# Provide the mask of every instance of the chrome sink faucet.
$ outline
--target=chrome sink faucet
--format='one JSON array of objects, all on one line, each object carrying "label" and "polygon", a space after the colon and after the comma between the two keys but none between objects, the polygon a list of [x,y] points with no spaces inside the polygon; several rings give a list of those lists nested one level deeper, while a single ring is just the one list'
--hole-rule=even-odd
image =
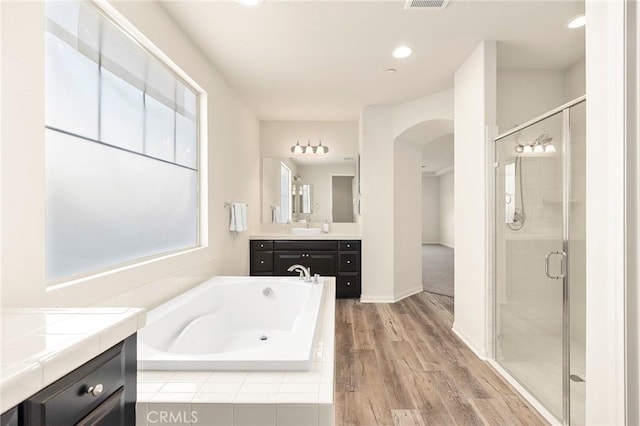
[{"label": "chrome sink faucet", "polygon": [[298,271],[300,275],[300,279],[304,279],[305,282],[312,282],[310,270],[311,269],[299,264],[296,264],[291,266],[287,269],[289,272]]}]

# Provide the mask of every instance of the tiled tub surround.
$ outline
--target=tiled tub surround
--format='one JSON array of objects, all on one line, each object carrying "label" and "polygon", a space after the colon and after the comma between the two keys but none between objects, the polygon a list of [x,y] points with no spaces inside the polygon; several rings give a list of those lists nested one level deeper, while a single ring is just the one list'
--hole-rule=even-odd
[{"label": "tiled tub surround", "polygon": [[4,412],[136,332],[140,328],[144,326],[146,319],[146,310],[137,308],[14,308],[2,310],[0,317],[2,327],[1,348],[0,412]]},{"label": "tiled tub surround", "polygon": [[215,277],[148,313],[147,326],[138,334],[138,370],[256,370],[260,371],[307,370],[311,367],[315,333],[324,287],[324,278],[308,283],[294,277]]},{"label": "tiled tub surround", "polygon": [[167,420],[173,419],[173,424],[199,426],[290,426],[329,426],[334,424],[333,386],[334,372],[335,290],[335,278],[327,278],[325,283],[312,366],[309,371],[296,372],[258,371],[138,371],[137,425],[148,426],[159,423],[162,417]]}]

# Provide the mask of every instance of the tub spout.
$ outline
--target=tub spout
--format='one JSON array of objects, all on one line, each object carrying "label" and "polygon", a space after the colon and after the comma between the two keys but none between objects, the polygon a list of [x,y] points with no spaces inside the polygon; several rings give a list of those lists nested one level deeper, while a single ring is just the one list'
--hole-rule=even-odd
[{"label": "tub spout", "polygon": [[288,269],[289,272],[298,271],[300,274],[300,279],[304,279],[305,282],[312,282],[311,277],[310,268],[308,268],[304,266],[299,264],[291,265]]}]

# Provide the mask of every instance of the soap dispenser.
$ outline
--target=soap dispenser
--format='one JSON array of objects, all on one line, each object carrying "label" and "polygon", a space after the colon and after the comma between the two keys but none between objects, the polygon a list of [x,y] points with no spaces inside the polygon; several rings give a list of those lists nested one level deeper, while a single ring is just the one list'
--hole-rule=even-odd
[{"label": "soap dispenser", "polygon": [[322,226],[322,232],[325,233],[329,233],[330,229],[330,225],[328,221],[329,220],[325,220]]}]

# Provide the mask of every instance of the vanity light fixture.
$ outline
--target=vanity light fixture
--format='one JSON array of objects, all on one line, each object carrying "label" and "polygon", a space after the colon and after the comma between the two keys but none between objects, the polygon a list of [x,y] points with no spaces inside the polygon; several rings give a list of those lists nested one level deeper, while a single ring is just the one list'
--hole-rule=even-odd
[{"label": "vanity light fixture", "polygon": [[290,149],[293,154],[303,154],[307,155],[314,154],[327,154],[330,148],[322,144],[321,140],[318,145],[312,145],[309,140],[306,146],[300,145],[298,140]]},{"label": "vanity light fixture", "polygon": [[544,133],[539,136],[532,142],[519,142],[517,137],[516,140],[516,144],[514,149],[517,154],[532,154],[555,153],[556,149],[553,143],[553,137],[548,134]]}]

